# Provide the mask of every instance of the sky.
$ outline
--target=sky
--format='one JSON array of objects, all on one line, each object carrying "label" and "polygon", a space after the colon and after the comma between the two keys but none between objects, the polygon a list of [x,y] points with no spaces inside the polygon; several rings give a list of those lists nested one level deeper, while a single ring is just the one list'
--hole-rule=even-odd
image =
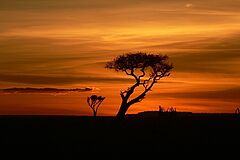
[{"label": "sky", "polygon": [[[36,0],[0,0],[0,113],[5,115],[28,114],[92,115],[91,110],[87,105],[86,99],[93,94],[101,95],[106,97],[99,110],[99,115],[115,115],[118,111],[121,100],[119,93],[124,90],[134,82],[132,78],[122,73],[118,73],[104,68],[106,62],[110,61],[115,57],[124,53],[141,51],[145,52],[167,54],[174,65],[174,69],[169,77],[161,79],[143,101],[131,107],[127,113],[135,113],[147,110],[158,110],[158,106],[169,107],[176,107],[177,111],[204,112],[225,112],[232,113],[240,104],[240,9],[240,0],[122,0]],[[34,92],[6,92],[5,88],[44,88],[67,89],[63,92],[50,92],[46,91]],[[70,91],[78,87],[81,91]]]}]

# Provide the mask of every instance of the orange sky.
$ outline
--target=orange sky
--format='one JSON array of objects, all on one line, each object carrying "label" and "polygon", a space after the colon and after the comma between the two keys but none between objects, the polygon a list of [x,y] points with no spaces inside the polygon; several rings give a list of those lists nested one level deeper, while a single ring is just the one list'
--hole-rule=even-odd
[{"label": "orange sky", "polygon": [[170,77],[161,80],[161,82],[155,85],[152,92],[140,103],[133,106],[128,113],[134,113],[146,110],[157,110],[159,104],[166,108],[172,106],[176,107],[180,111],[205,112],[233,112],[236,107],[240,105],[240,20],[240,0],[204,0],[200,1],[194,0],[190,1],[182,0],[124,0],[120,1],[114,0],[54,0],[48,1],[36,0],[32,1],[24,0],[2,0],[0,7],[0,89],[16,87],[43,87],[66,88],[76,88],[93,87],[93,91],[74,93],[55,94],[45,93],[0,93],[0,114],[49,114],[90,115],[91,111],[86,102],[86,97],[95,94],[107,96],[99,111],[99,115],[115,115],[118,109],[120,101],[119,91],[127,88],[132,82],[131,77],[126,76],[122,73],[117,73],[105,69],[103,64],[120,54],[135,51],[141,51],[158,52],[169,55],[175,67]]}]

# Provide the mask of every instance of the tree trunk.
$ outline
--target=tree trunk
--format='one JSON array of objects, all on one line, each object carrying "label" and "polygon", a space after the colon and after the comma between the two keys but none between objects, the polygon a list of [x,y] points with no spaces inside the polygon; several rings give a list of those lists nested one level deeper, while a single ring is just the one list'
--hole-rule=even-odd
[{"label": "tree trunk", "polygon": [[93,110],[93,117],[96,117],[97,116],[97,112]]},{"label": "tree trunk", "polygon": [[124,119],[125,117],[125,115],[129,107],[130,106],[126,103],[122,103],[118,112],[116,116],[118,119]]}]

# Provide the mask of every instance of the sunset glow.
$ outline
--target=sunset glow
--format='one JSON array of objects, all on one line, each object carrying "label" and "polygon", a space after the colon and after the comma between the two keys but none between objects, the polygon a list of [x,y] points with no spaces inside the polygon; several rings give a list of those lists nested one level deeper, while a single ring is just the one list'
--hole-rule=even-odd
[{"label": "sunset glow", "polygon": [[176,107],[178,111],[201,112],[233,112],[240,104],[240,10],[240,0],[204,0],[200,1],[194,0],[190,1],[182,0],[124,0],[120,1],[116,0],[53,0],[49,1],[35,0],[31,1],[25,0],[2,0],[0,7],[0,89],[11,88],[63,88],[68,89],[90,87],[91,91],[55,93],[12,93],[0,92],[0,114],[8,115],[25,114],[91,115],[91,111],[88,107],[86,101],[87,97],[96,94],[106,97],[99,110],[99,115],[115,115],[119,107],[121,100],[119,93],[124,90],[134,82],[132,78],[122,73],[109,70],[104,67],[106,62],[123,53],[138,51],[167,54],[174,65],[174,69],[169,77],[163,79],[153,87],[153,91],[147,95],[145,99],[131,108],[127,113],[135,113],[147,110],[158,110],[159,105],[166,107]]}]

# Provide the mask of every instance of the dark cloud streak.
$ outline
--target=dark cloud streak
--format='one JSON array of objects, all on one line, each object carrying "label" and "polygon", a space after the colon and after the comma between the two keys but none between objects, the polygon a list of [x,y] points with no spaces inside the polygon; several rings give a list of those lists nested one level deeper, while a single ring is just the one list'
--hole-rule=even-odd
[{"label": "dark cloud streak", "polygon": [[83,92],[92,91],[92,88],[78,88],[70,89],[54,88],[8,88],[4,89],[0,89],[0,93],[12,93],[10,94],[17,93],[61,93],[78,92]]},{"label": "dark cloud streak", "polygon": [[178,98],[185,99],[204,99],[213,100],[228,101],[233,102],[231,101],[239,102],[240,104],[240,87],[237,87],[233,88],[220,90],[202,91],[190,91],[186,92],[172,93],[156,93],[153,95],[161,97],[163,96],[166,97]]}]

